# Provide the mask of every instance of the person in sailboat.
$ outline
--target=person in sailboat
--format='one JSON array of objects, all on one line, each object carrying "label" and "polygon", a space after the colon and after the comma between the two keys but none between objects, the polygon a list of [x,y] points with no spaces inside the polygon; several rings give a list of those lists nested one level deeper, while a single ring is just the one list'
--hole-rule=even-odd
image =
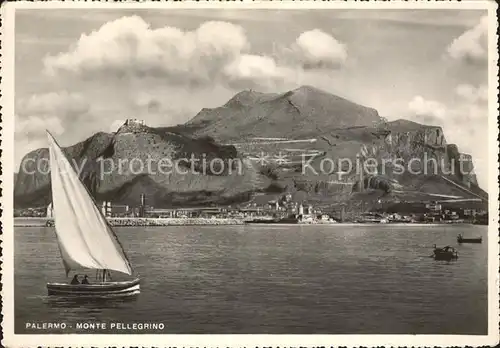
[{"label": "person in sailboat", "polygon": [[85,275],[83,280],[82,280],[81,284],[90,284],[88,280],[88,276],[86,275]]},{"label": "person in sailboat", "polygon": [[72,285],[76,285],[81,283],[80,282],[78,279],[78,275],[74,275],[73,279],[72,279],[70,284]]}]

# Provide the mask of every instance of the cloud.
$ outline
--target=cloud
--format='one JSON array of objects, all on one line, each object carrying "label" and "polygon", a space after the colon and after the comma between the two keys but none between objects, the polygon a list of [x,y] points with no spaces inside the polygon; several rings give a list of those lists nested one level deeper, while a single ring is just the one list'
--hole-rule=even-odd
[{"label": "cloud", "polygon": [[53,56],[47,56],[44,62],[46,73],[50,75],[66,74],[89,78],[89,76],[101,77],[106,76],[143,78],[148,77],[166,78],[170,84],[210,84],[243,80],[258,84],[267,84],[269,79],[282,79],[276,63],[270,57],[249,55],[250,45],[242,27],[226,22],[212,21],[203,23],[195,31],[185,31],[172,27],[153,29],[141,17],[133,16],[119,19],[105,24],[97,30],[87,35],[82,35],[74,47],[69,51]]},{"label": "cloud", "polygon": [[173,27],[166,27],[153,29],[140,16],[122,17],[122,18],[106,23],[97,30],[87,35],[83,34],[75,45],[70,51],[61,53],[55,56],[47,56],[45,60],[45,69],[48,74],[56,75],[62,73],[68,73],[76,75],[95,74],[110,74],[120,76],[158,76],[176,79],[210,80],[218,70],[250,47],[242,27],[225,22],[206,22],[194,31],[186,31]]},{"label": "cloud", "polygon": [[[212,87],[198,88],[194,90],[187,88],[177,88],[173,86],[161,86],[159,82],[158,84],[148,88],[138,88],[139,92],[132,96],[127,103],[126,112],[122,113],[120,119],[133,118],[140,118],[145,120],[148,125],[153,126],[171,126],[186,122],[200,111],[203,107],[217,107],[224,103],[234,92],[216,86]],[[124,105],[118,105],[121,109]]]},{"label": "cloud", "polygon": [[328,69],[337,68],[343,65],[347,59],[347,50],[346,45],[338,41],[332,36],[318,29],[304,32],[297,38],[291,49],[296,56],[296,57],[305,69],[310,69],[323,68]]},{"label": "cloud", "polygon": [[268,89],[279,87],[289,82],[293,81],[293,77],[295,73],[293,69],[281,66],[279,66],[273,58],[266,56],[245,54],[239,57],[224,68],[224,72],[231,86],[238,88],[245,88],[258,86]]},{"label": "cloud", "polygon": [[16,168],[18,167],[22,158],[27,154],[33,150],[47,146],[46,141],[46,130],[49,130],[53,135],[57,136],[63,134],[65,130],[60,120],[56,117],[48,115],[33,115],[21,117],[16,114],[15,117],[15,128],[14,132],[15,142],[14,151]]},{"label": "cloud", "polygon": [[443,127],[446,135],[447,142],[457,144],[461,152],[472,154],[476,173],[482,187],[487,189],[488,163],[487,155],[488,141],[488,118],[487,89],[486,85],[475,86],[467,84],[461,84],[455,88],[455,93],[458,99],[452,106],[447,106],[440,102],[426,99],[421,96],[414,97],[408,104],[408,109],[412,120],[426,124]]},{"label": "cloud", "polygon": [[[421,96],[415,96],[408,104],[408,109],[413,120],[436,125],[448,125],[450,128],[469,124],[474,121],[485,121],[481,123],[487,124],[488,116],[487,94],[488,90],[486,85],[475,86],[468,84],[460,84],[455,89],[455,93],[458,98],[457,102],[451,107],[437,101],[425,99]],[[474,130],[467,126],[466,130],[471,132]]]},{"label": "cloud", "polygon": [[21,116],[21,117],[36,114],[51,114],[64,113],[70,116],[79,115],[88,112],[89,108],[89,105],[85,98],[80,94],[76,93],[70,93],[66,91],[62,91],[60,92],[53,92],[42,94],[35,94],[28,98],[19,100],[16,106],[17,114]]},{"label": "cloud", "polygon": [[461,84],[455,88],[455,93],[465,101],[469,103],[473,103],[474,104],[479,103],[483,103],[487,102],[488,98],[488,90],[486,85],[481,85],[477,87],[469,84]]},{"label": "cloud", "polygon": [[470,63],[482,63],[486,62],[488,53],[487,39],[488,29],[488,16],[483,16],[478,24],[465,32],[451,43],[448,47],[447,52],[451,58]]},{"label": "cloud", "polygon": [[69,128],[89,112],[89,105],[85,98],[79,94],[63,91],[40,94],[36,94],[26,99],[21,99],[16,103],[15,128],[15,133],[16,141],[24,142],[27,148],[30,143],[37,144],[46,136],[45,131],[48,130],[55,135],[63,134],[66,129]]},{"label": "cloud", "polygon": [[421,96],[416,96],[409,102],[408,106],[409,110],[412,114],[412,118],[417,121],[437,125],[441,123],[445,117],[447,112],[446,106],[436,101],[426,99]]},{"label": "cloud", "polygon": [[125,122],[125,120],[117,119],[118,120],[114,120],[109,127],[108,131],[111,133],[113,133],[117,131]]},{"label": "cloud", "polygon": [[21,135],[29,139],[38,138],[48,130],[52,133],[56,135],[62,134],[64,132],[64,128],[61,122],[61,120],[56,117],[41,117],[38,115],[32,115],[27,117],[23,119],[16,115],[17,122],[15,124],[15,132],[17,136]]},{"label": "cloud", "polygon": [[146,111],[148,113],[158,113],[162,108],[162,103],[155,97],[148,93],[139,92],[137,96],[133,100],[133,106],[138,110],[136,111],[142,112]]},{"label": "cloud", "polygon": [[[16,141],[26,143],[45,140],[44,129],[48,128],[56,135],[61,132],[60,142],[74,143],[98,131],[113,131],[127,118],[142,118],[150,126],[168,126],[186,122],[203,108],[218,107],[240,90],[250,88],[265,92],[273,92],[295,88],[309,78],[315,81],[319,75],[324,76],[325,69],[337,68],[345,62],[347,55],[346,47],[330,35],[317,29],[305,32],[292,40],[280,54],[257,50],[253,51],[245,30],[241,26],[223,21],[207,21],[189,30],[166,25],[155,28],[139,16],[126,16],[105,23],[94,30],[83,34],[66,49],[56,54],[48,54],[43,61],[44,79],[50,79],[52,87],[65,91],[69,88],[80,93],[58,92],[39,94],[17,101]],[[92,109],[87,101],[92,99]],[[71,128],[78,123],[78,129]]]},{"label": "cloud", "polygon": [[50,76],[64,76],[77,77],[88,80],[109,77],[121,79],[126,78],[156,78],[166,80],[173,85],[205,86],[219,84],[235,88],[248,87],[274,88],[293,83],[301,69],[320,68],[332,69],[342,65],[347,57],[346,47],[330,35],[317,29],[302,33],[288,51],[293,57],[293,62],[284,62],[285,57],[273,57],[263,54],[253,54],[244,29],[240,26],[228,22],[216,21],[205,22],[192,32],[173,27],[152,28],[139,15],[121,18],[107,23],[89,34],[83,34],[69,50],[53,56],[46,56],[44,62],[44,72]]}]

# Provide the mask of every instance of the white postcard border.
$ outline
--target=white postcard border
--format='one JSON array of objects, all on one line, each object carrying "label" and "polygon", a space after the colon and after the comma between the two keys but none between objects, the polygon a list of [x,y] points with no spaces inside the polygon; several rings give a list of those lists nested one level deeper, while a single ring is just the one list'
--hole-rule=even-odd
[{"label": "white postcard border", "polygon": [[[373,2],[313,2],[309,1],[287,2],[248,1],[240,2],[143,2],[104,3],[96,2],[16,2],[3,4],[1,9],[2,25],[1,91],[2,119],[1,130],[2,150],[2,196],[0,200],[2,209],[2,265],[3,337],[2,344],[7,347],[46,346],[69,346],[90,347],[119,346],[183,346],[200,347],[219,346],[255,346],[347,346],[473,346],[496,345],[499,340],[499,283],[498,272],[499,268],[498,219],[499,213],[498,160],[498,84],[497,17],[496,12],[497,4],[492,1],[473,0],[458,2]],[[489,89],[489,198],[488,276],[488,335],[259,335],[226,335],[124,334],[110,335],[104,334],[18,335],[14,334],[14,278],[13,197],[13,178],[14,160],[13,156],[14,136],[14,53],[15,13],[16,9],[43,9],[41,8],[76,9],[152,9],[222,8],[234,10],[241,9],[301,9],[318,8],[359,9],[488,9],[489,25],[489,79],[488,83]]]}]

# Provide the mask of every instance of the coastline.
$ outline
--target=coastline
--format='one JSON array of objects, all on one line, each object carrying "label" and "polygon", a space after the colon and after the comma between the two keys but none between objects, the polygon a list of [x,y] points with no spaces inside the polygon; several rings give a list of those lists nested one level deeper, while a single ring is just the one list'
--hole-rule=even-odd
[{"label": "coastline", "polygon": [[136,227],[140,226],[149,227],[176,226],[202,226],[225,225],[243,225],[244,221],[240,219],[230,218],[219,218],[215,219],[205,218],[109,218],[108,221],[112,227]]},{"label": "coastline", "polygon": [[[447,226],[459,226],[466,223],[381,223],[356,223],[350,222],[340,223],[271,223],[254,223],[243,220],[245,219],[229,218],[218,218],[214,219],[208,218],[109,218],[108,221],[112,227],[153,227],[176,226],[208,226],[227,225],[282,226],[345,226],[376,226],[380,225],[393,226],[422,227]],[[14,227],[45,227],[47,222],[53,219],[44,217],[16,217],[14,220]]]},{"label": "coastline", "polygon": [[[114,227],[137,227],[141,226],[148,227],[177,226],[205,226],[228,225],[243,225],[244,221],[240,219],[228,218],[215,219],[199,218],[107,218],[109,224]],[[31,218],[23,217],[21,218],[14,218],[14,227],[45,227],[47,222],[54,219],[44,217],[40,218]]]},{"label": "coastline", "polygon": [[446,223],[361,223],[347,222],[343,223],[339,222],[340,223],[256,223],[245,223],[248,225],[278,226],[340,226],[344,227],[357,226],[396,226],[419,227],[424,227],[447,226],[452,226],[471,225],[473,224],[459,223],[454,224]]}]

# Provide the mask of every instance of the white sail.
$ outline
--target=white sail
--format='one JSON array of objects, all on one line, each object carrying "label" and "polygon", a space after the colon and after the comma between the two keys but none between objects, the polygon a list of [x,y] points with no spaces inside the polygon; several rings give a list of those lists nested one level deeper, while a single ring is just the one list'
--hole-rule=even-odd
[{"label": "white sail", "polygon": [[72,269],[81,267],[85,268],[114,270],[131,275],[132,271],[130,264],[118,240],[86,188],[80,180],[77,174],[53,137],[47,131],[49,143],[51,176],[53,210],[55,218],[55,228],[58,242],[66,272]]}]

